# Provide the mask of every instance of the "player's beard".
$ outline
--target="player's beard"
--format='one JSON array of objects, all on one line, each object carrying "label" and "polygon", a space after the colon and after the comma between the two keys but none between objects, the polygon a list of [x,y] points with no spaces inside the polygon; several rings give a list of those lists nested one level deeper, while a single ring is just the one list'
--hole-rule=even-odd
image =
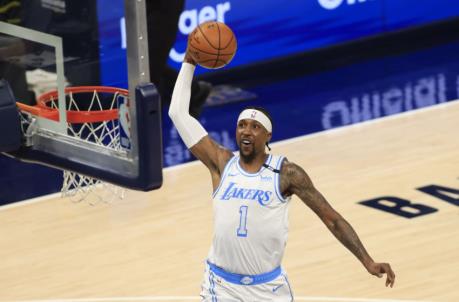
[{"label": "player's beard", "polygon": [[240,156],[244,163],[250,163],[255,159],[256,155],[255,148],[252,148],[250,152],[246,154],[247,153],[242,152],[242,150],[240,150]]}]

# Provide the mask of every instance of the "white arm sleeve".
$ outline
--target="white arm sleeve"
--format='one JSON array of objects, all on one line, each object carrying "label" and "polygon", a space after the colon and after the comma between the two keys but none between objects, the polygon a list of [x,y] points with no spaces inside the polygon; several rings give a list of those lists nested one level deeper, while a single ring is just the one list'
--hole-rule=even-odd
[{"label": "white arm sleeve", "polygon": [[187,63],[183,63],[175,84],[170,106],[168,113],[186,146],[190,148],[199,142],[203,137],[207,135],[206,131],[198,121],[189,114],[189,109],[191,93],[191,85],[194,73],[195,67],[194,65]]}]

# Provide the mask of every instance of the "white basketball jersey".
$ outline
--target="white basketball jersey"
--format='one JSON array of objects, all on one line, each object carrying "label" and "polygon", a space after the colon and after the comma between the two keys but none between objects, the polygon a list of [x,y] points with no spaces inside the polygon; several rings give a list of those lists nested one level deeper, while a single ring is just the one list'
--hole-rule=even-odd
[{"label": "white basketball jersey", "polygon": [[[213,195],[214,225],[214,233],[212,245],[207,259],[212,263],[231,273],[255,275],[271,271],[280,265],[283,256],[288,234],[288,207],[290,198],[283,198],[280,191],[279,174],[263,166],[258,173],[251,174],[243,170],[239,163],[240,156],[234,156],[227,164],[222,175],[220,184]],[[267,165],[279,171],[284,157],[280,156],[269,155],[266,161]]]}]

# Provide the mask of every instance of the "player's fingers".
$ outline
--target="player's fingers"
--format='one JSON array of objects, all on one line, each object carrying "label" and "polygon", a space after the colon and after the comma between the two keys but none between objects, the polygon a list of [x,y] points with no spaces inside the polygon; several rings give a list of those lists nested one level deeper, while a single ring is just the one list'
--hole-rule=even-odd
[{"label": "player's fingers", "polygon": [[392,288],[394,284],[395,280],[395,277],[391,277],[390,275],[387,275],[386,283],[386,287],[389,286]]},{"label": "player's fingers", "polygon": [[386,287],[391,286],[392,288],[392,282],[389,276],[387,276],[386,279],[385,285]]},{"label": "player's fingers", "polygon": [[391,283],[390,281],[390,285],[392,288],[395,282],[395,275],[393,271],[391,269],[390,272],[390,277]]},{"label": "player's fingers", "polygon": [[395,274],[391,268],[389,264],[385,263],[382,267],[385,272],[387,275],[386,283],[386,287],[390,285],[390,287],[393,287],[395,280]]}]

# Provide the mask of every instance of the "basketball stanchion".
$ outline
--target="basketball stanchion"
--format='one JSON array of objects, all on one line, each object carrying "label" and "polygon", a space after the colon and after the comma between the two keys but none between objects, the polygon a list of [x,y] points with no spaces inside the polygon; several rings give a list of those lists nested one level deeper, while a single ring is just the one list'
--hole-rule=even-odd
[{"label": "basketball stanchion", "polygon": [[[120,88],[101,86],[83,86],[79,87],[70,87],[65,89],[67,120],[67,133],[70,138],[87,142],[121,153],[129,152],[130,146],[130,128],[128,91]],[[74,202],[86,201],[92,205],[102,202],[109,203],[125,197],[126,189],[102,181],[98,179],[85,176],[68,170],[63,170],[62,196],[67,197]],[[43,118],[57,121],[59,117],[58,106],[58,91],[52,91],[39,96],[36,106],[31,106],[17,102],[21,115],[22,132],[26,138],[34,131],[34,125],[37,116]]]}]

